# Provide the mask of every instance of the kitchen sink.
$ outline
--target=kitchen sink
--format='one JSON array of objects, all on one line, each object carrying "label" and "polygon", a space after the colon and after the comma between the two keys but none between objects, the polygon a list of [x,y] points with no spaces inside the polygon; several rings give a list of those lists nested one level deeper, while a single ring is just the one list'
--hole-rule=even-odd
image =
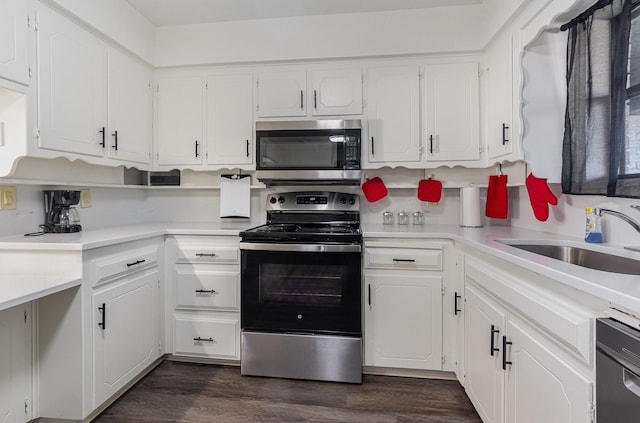
[{"label": "kitchen sink", "polygon": [[558,243],[533,243],[531,242],[523,243],[516,240],[502,240],[501,242],[510,246],[516,248],[568,263],[595,270],[623,274],[636,275],[640,275],[640,260],[599,251],[583,248],[573,245]]}]

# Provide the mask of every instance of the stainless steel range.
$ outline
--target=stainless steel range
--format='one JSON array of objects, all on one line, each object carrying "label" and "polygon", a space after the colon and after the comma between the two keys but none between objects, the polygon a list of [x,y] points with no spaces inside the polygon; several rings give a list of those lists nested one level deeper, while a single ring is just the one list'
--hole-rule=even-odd
[{"label": "stainless steel range", "polygon": [[362,237],[360,228],[359,199],[358,195],[332,192],[293,192],[270,194],[267,199],[267,224],[241,232],[241,319],[242,333],[241,374],[248,375],[358,383],[362,382],[362,337],[361,314],[362,308],[361,285]]}]

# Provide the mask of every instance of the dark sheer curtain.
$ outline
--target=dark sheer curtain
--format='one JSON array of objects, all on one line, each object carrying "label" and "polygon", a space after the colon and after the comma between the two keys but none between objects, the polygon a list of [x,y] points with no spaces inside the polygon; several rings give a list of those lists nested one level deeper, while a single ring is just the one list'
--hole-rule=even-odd
[{"label": "dark sheer curtain", "polygon": [[[565,114],[565,130],[563,144],[562,188],[564,193],[633,197],[640,197],[640,174],[627,176],[624,167],[630,156],[634,154],[630,146],[640,145],[637,134],[626,130],[631,116],[629,95],[630,53],[630,35],[632,45],[636,36],[631,32],[633,0],[613,0],[607,5],[578,18],[570,23],[567,50],[567,106]],[[636,155],[640,158],[640,151]]]}]

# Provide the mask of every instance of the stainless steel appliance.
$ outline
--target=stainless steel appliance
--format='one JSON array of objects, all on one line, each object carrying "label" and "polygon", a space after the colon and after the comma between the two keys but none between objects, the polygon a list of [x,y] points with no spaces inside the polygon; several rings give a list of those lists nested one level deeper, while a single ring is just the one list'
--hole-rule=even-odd
[{"label": "stainless steel appliance", "polygon": [[45,222],[41,227],[43,232],[66,233],[80,232],[82,228],[80,224],[79,215],[75,206],[79,203],[81,192],[70,190],[49,190],[43,192],[44,198]]},{"label": "stainless steel appliance", "polygon": [[596,407],[597,421],[607,423],[625,423],[637,421],[640,417],[640,331],[610,318],[596,319]]},{"label": "stainless steel appliance", "polygon": [[294,183],[321,185],[331,184],[346,185],[359,185],[361,173],[361,120],[317,120],[316,121],[256,122],[256,177],[268,185],[285,182],[290,185]]},{"label": "stainless steel appliance", "polygon": [[362,238],[359,221],[359,199],[357,195],[331,192],[293,192],[270,194],[267,199],[267,224],[240,233],[241,267],[241,319],[242,335],[241,372],[245,375],[267,376],[358,383],[362,382],[362,299],[361,284]]}]

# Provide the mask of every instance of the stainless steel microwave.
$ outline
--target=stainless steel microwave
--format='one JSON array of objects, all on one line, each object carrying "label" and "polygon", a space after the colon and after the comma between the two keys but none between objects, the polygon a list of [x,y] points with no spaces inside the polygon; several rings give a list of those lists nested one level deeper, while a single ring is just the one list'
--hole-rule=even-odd
[{"label": "stainless steel microwave", "polygon": [[268,184],[284,183],[291,184],[359,184],[361,164],[361,120],[315,120],[317,121],[256,122],[256,160],[257,178]]}]

